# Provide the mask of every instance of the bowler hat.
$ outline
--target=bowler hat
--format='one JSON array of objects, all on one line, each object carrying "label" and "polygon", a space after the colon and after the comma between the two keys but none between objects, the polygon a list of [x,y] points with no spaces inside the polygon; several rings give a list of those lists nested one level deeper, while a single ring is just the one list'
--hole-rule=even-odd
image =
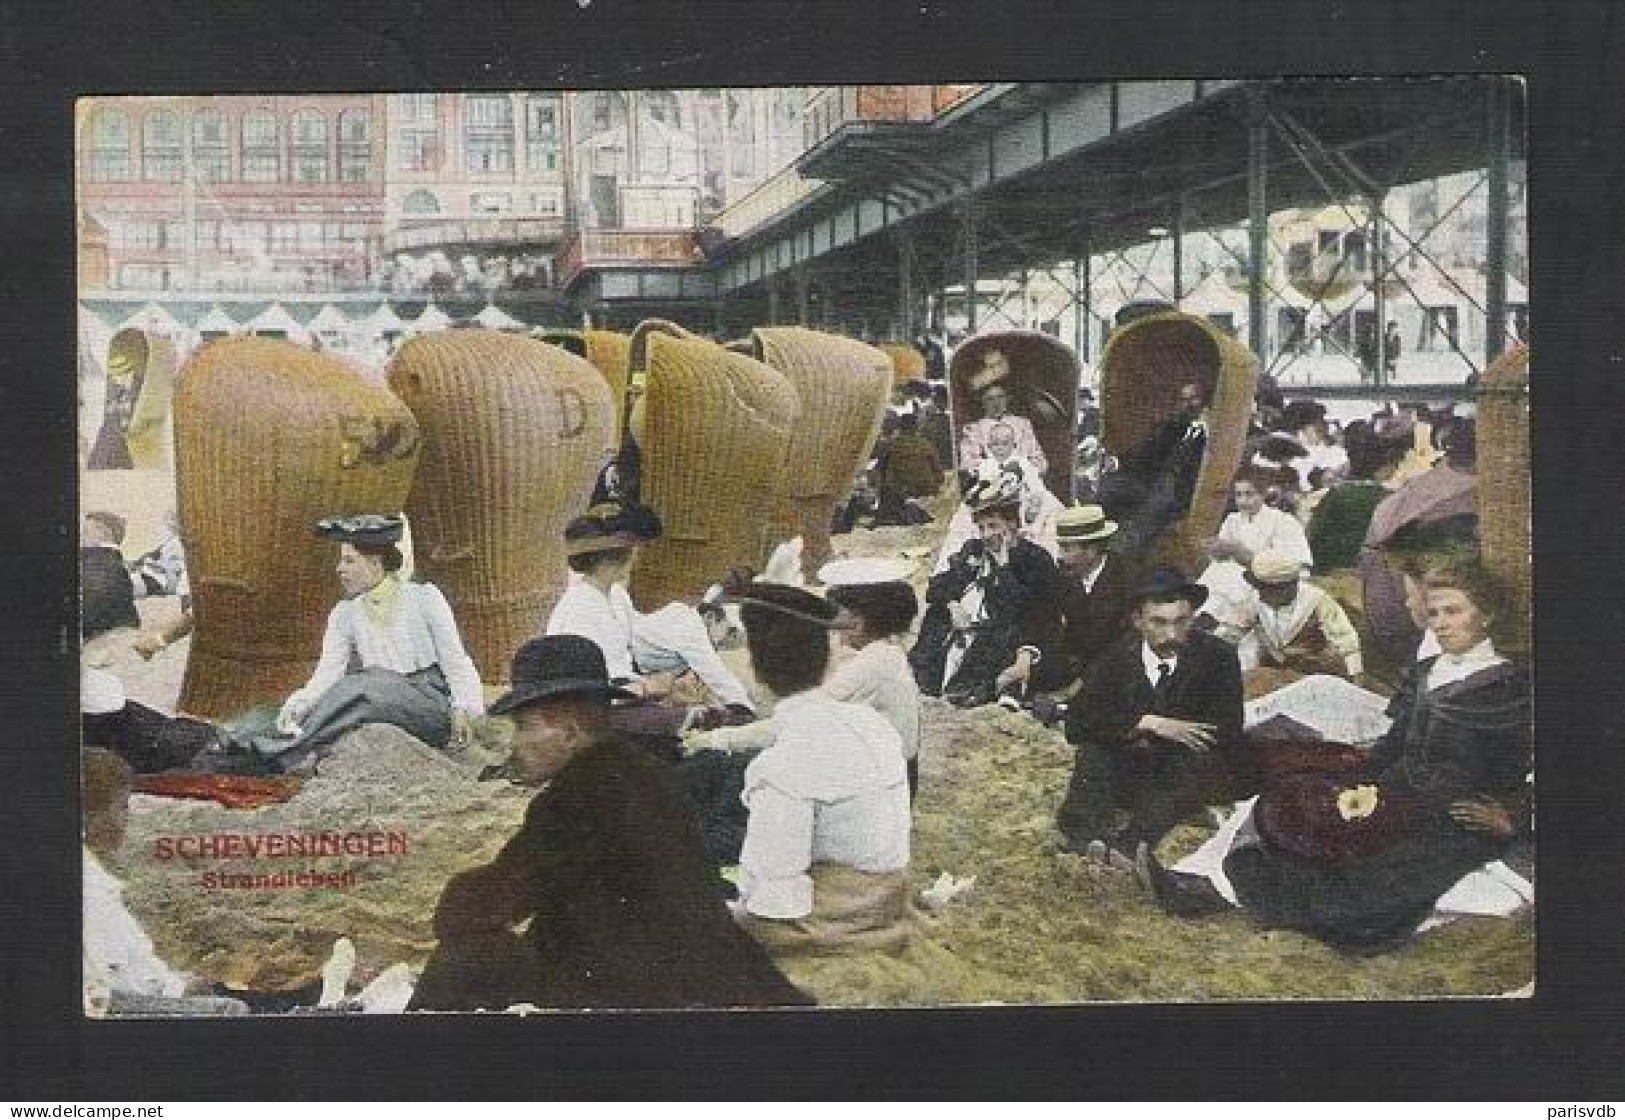
[{"label": "bowler hat", "polygon": [[1200,583],[1191,581],[1174,568],[1160,567],[1152,570],[1135,592],[1131,599],[1131,606],[1137,608],[1145,602],[1153,600],[1165,602],[1175,599],[1181,599],[1189,603],[1193,609],[1201,608],[1208,596],[1208,589]]},{"label": "bowler hat", "polygon": [[398,543],[403,537],[403,519],[397,514],[363,513],[355,515],[326,517],[316,523],[316,532],[322,537],[352,544],[383,545]]},{"label": "bowler hat", "polygon": [[611,683],[602,651],[596,643],[580,635],[559,634],[528,640],[516,651],[512,662],[510,691],[495,701],[488,710],[491,715],[503,715],[530,703],[563,697],[589,697],[605,700],[634,698],[632,693]]}]

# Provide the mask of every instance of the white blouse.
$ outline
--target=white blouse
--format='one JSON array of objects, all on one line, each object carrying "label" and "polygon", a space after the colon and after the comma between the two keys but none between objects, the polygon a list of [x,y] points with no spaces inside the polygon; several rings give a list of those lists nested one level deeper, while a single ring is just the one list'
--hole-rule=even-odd
[{"label": "white blouse", "polygon": [[104,1014],[111,991],[154,996],[176,997],[183,994],[188,979],[160,960],[150,939],[124,903],[122,883],[102,866],[88,848],[83,848],[83,982],[87,1011]]},{"label": "white blouse", "polygon": [[446,678],[454,706],[473,717],[483,716],[485,708],[478,671],[463,645],[451,610],[442,593],[431,584],[403,582],[385,623],[376,622],[359,597],[339,601],[329,615],[318,665],[309,681],[290,698],[308,708],[345,675],[353,653],[365,668],[387,668],[405,675],[438,665]]},{"label": "white blouse", "polygon": [[895,729],[874,710],[809,691],[783,699],[774,713],[775,742],[746,768],[742,798],[750,813],[740,861],[740,904],[751,914],[785,921],[810,915],[815,901],[810,868],[816,863],[837,864],[872,873],[903,871],[910,861],[910,804],[902,749]]},{"label": "white blouse", "polygon": [[607,594],[585,579],[573,574],[569,584],[550,615],[545,630],[545,635],[570,634],[586,638],[598,645],[604,656],[609,677],[615,681],[629,681],[638,677],[632,658],[634,619],[637,613],[626,590],[619,583],[612,586]]},{"label": "white blouse", "polygon": [[920,692],[905,651],[892,640],[871,641],[834,666],[819,690],[833,700],[862,704],[872,708],[884,717],[898,733],[905,760],[917,758],[921,735]]}]

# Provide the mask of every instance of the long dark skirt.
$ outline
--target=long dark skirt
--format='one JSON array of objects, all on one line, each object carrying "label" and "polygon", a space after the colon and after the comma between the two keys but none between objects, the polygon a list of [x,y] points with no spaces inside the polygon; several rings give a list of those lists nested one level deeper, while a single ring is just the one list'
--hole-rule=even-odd
[{"label": "long dark skirt", "polygon": [[454,733],[449,688],[438,665],[408,675],[381,668],[369,668],[347,675],[323,694],[304,720],[299,737],[259,736],[251,740],[254,752],[267,760],[276,771],[289,772],[325,755],[327,749],[346,733],[366,724],[387,724],[396,726],[435,749],[444,748]]},{"label": "long dark skirt", "polygon": [[1298,930],[1340,948],[1368,951],[1386,949],[1409,937],[1432,912],[1438,899],[1465,875],[1498,856],[1501,844],[1456,826],[1442,808],[1423,813],[1405,835],[1390,846],[1365,857],[1341,861],[1314,860],[1285,852],[1268,844],[1251,829],[1245,829],[1223,865],[1242,905],[1265,925]]}]

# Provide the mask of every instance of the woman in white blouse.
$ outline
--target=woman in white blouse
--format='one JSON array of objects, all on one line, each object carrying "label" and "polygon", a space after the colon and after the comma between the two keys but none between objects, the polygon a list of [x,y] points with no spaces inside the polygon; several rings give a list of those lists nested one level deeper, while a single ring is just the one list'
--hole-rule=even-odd
[{"label": "woman in white blouse", "polygon": [[281,771],[306,768],[345,733],[367,723],[391,723],[435,748],[444,748],[463,721],[485,715],[479,671],[464,648],[452,611],[442,593],[431,584],[410,582],[399,575],[405,561],[398,547],[403,525],[397,516],[364,515],[326,519],[317,525],[320,535],[341,542],[336,570],[346,595],[329,614],[319,662],[310,679],[284,702],[277,723],[278,736],[255,738],[254,750]]},{"label": "woman in white blouse", "polygon": [[906,765],[911,800],[918,791],[918,758],[921,736],[920,691],[900,640],[905,639],[919,610],[917,594],[907,580],[912,566],[906,562],[881,559],[855,558],[830,562],[818,573],[830,602],[840,608],[843,627],[839,632],[842,647],[819,691],[833,699],[864,704],[879,712],[898,732]]},{"label": "woman in white blouse", "polygon": [[739,596],[753,672],[779,700],[773,716],[774,742],[746,768],[743,798],[750,815],[740,859],[738,913],[743,924],[774,950],[787,952],[901,944],[907,933],[911,814],[903,749],[896,729],[872,707],[833,699],[819,689],[831,657],[829,633],[839,612],[832,604],[803,589],[755,583]]}]

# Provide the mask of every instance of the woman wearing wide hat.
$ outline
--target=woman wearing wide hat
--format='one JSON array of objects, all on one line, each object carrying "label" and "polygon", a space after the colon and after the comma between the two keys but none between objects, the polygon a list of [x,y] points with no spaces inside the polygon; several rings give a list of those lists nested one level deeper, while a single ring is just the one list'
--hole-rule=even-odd
[{"label": "woman wearing wide hat", "polygon": [[743,798],[750,815],[740,859],[738,914],[743,925],[776,954],[900,947],[908,937],[911,812],[903,747],[895,728],[872,707],[830,698],[820,690],[831,657],[831,630],[840,624],[835,605],[803,589],[774,584],[752,584],[738,592],[752,667],[758,681],[776,696],[772,744],[745,769]]},{"label": "woman wearing wide hat", "polygon": [[1047,628],[1045,616],[1056,581],[1056,566],[1048,552],[1020,534],[1021,504],[1019,482],[1009,475],[985,487],[974,486],[965,493],[978,535],[964,543],[932,578],[926,592],[927,610],[909,658],[922,693],[943,696],[966,707],[991,702],[997,697],[997,676],[1012,663],[1019,648],[1028,644],[1041,649]]},{"label": "woman wearing wide hat", "polygon": [[319,535],[340,545],[336,570],[346,595],[329,613],[319,663],[307,682],[284,701],[276,722],[276,734],[252,737],[252,750],[273,770],[306,769],[346,732],[368,723],[394,724],[436,749],[447,746],[460,720],[481,717],[485,711],[478,671],[463,645],[451,609],[437,587],[401,578],[403,522],[398,515],[367,514],[323,519],[316,527]]}]

